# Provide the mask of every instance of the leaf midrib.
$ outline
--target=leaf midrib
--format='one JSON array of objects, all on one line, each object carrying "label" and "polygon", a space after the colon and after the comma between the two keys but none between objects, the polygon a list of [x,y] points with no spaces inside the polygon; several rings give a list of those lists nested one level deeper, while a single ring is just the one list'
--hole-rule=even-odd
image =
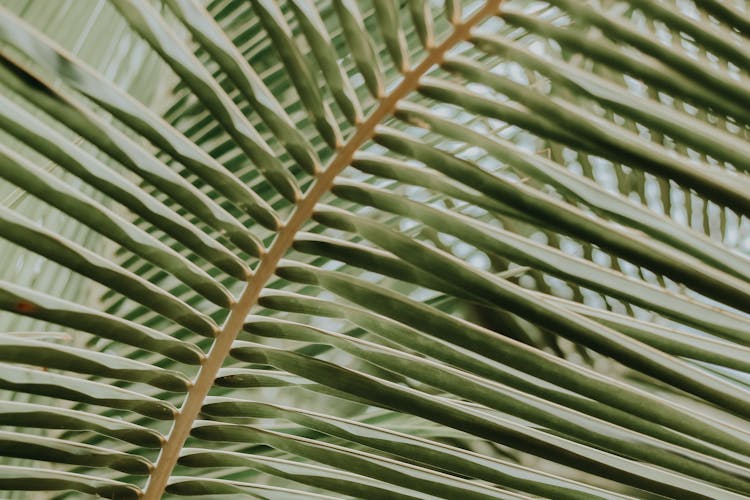
[{"label": "leaf midrib", "polygon": [[440,63],[446,53],[458,43],[468,39],[472,28],[498,12],[502,0],[490,0],[463,23],[455,24],[453,31],[442,43],[429,49],[427,56],[416,67],[404,74],[402,81],[380,103],[370,116],[358,125],[356,133],[340,148],[328,168],[318,174],[316,180],[304,196],[297,201],[297,206],[289,220],[279,231],[267,253],[262,256],[256,272],[251,276],[239,299],[232,307],[229,315],[216,340],[205,359],[167,438],[143,495],[144,500],[159,500],[162,496],[181,451],[218,372],[227,356],[250,311],[256,304],[261,292],[275,272],[279,262],[291,246],[297,233],[312,214],[319,201],[331,188],[336,178],[351,162],[355,154],[374,134],[377,125],[394,112],[398,103],[418,87],[420,78],[435,65]]}]

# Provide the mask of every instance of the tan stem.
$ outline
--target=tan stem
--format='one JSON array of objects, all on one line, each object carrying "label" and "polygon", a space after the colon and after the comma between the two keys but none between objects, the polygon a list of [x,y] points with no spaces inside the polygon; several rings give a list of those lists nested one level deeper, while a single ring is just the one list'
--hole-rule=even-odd
[{"label": "tan stem", "polygon": [[298,203],[289,220],[281,230],[260,263],[231,312],[199,372],[175,421],[143,494],[144,500],[159,500],[163,495],[166,485],[196,418],[221,366],[228,355],[232,345],[252,307],[257,303],[258,297],[275,271],[280,260],[291,246],[298,231],[311,216],[315,207],[323,195],[329,191],[335,179],[350,163],[357,150],[373,136],[376,126],[386,117],[393,113],[399,101],[417,88],[420,78],[436,64],[440,64],[446,52],[460,42],[468,39],[472,28],[498,12],[501,0],[490,0],[466,21],[455,25],[452,33],[445,41],[429,50],[426,58],[417,66],[405,74],[399,85],[389,94],[382,99],[379,105],[367,119],[360,124],[354,136],[339,149],[336,156]]}]

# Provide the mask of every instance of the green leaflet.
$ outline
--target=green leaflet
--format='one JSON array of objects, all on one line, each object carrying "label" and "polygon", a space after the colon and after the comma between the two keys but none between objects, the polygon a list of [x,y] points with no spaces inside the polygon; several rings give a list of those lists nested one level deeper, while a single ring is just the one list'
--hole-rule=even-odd
[{"label": "green leaflet", "polygon": [[644,57],[640,54],[634,54],[619,49],[618,45],[606,39],[603,34],[594,44],[577,30],[563,29],[548,22],[543,21],[508,8],[503,14],[503,19],[514,25],[521,26],[533,33],[538,33],[557,42],[573,51],[582,53],[625,74],[637,76],[645,82],[674,93],[691,102],[720,111],[748,123],[750,116],[742,107],[735,105],[733,101],[715,87],[703,85],[701,81],[692,79],[690,74],[682,74],[672,67],[650,56]]},{"label": "green leaflet", "polygon": [[[332,191],[344,198],[424,222],[428,225],[455,236],[484,250],[504,255],[521,264],[528,265],[585,285],[592,289],[605,290],[609,295],[626,297],[629,301],[660,312],[741,343],[746,342],[748,326],[741,317],[727,313],[717,313],[707,306],[703,306],[676,295],[667,294],[663,290],[598,267],[518,236],[506,230],[454,213],[416,203],[385,191],[357,184],[340,182]],[[725,290],[715,290],[717,298],[736,297],[739,308],[748,303],[748,299],[738,299],[750,293],[748,284],[729,276],[705,270],[694,277],[702,280],[702,289],[714,274],[713,284]],[[725,333],[716,330],[717,325],[704,320],[709,311],[725,317],[724,322],[735,324],[736,333],[730,330]],[[688,271],[691,263],[700,268],[702,262],[683,257]],[[671,259],[681,264],[678,256],[672,254]],[[701,315],[692,312],[701,309]]]},{"label": "green leaflet", "polygon": [[560,333],[598,349],[620,361],[650,372],[654,376],[668,381],[709,400],[715,400],[732,406],[734,411],[743,414],[747,412],[744,396],[734,397],[741,388],[712,377],[703,377],[696,371],[690,376],[683,378],[684,373],[692,370],[686,365],[661,353],[649,351],[645,345],[619,335],[575,314],[570,314],[549,304],[541,303],[530,296],[522,288],[472,268],[456,258],[430,250],[423,244],[415,242],[373,221],[331,211],[317,213],[317,220],[346,229],[353,226],[358,233],[422,269],[437,270],[453,274],[452,280],[488,297],[505,308],[511,308],[520,316],[530,321],[539,323],[548,321],[554,324]]},{"label": "green leaflet", "polygon": [[[749,371],[747,349],[730,342],[707,338],[581,305],[575,302],[558,299],[540,294],[540,300],[550,300],[577,313],[594,319],[622,333],[670,354],[703,361],[744,371]],[[402,261],[390,254],[358,244],[342,243],[337,240],[303,233],[295,244],[295,249],[313,255],[328,257],[350,265],[443,292],[474,302],[482,302],[499,313],[499,308],[482,296],[476,295]],[[372,329],[389,337],[400,328],[393,324],[385,331],[377,325],[387,319],[381,317],[374,321],[367,321],[368,311],[344,308],[339,305],[334,308],[327,308],[326,303],[309,297],[297,295],[294,304],[289,296],[279,295],[265,295],[260,302],[267,307],[327,316],[344,317],[358,324],[363,321]],[[418,332],[413,332],[399,337],[399,343],[407,345]],[[430,346],[418,343],[415,351],[427,353]],[[494,373],[492,377],[498,377],[500,373]]]},{"label": "green leaflet", "polygon": [[363,172],[382,177],[397,180],[406,184],[422,186],[454,198],[467,201],[475,205],[500,214],[531,223],[542,224],[538,219],[530,217],[528,213],[521,212],[511,207],[505,203],[484,195],[461,183],[432,169],[419,167],[400,160],[397,160],[383,156],[368,154],[357,155],[352,162],[351,166]]},{"label": "green leaflet", "polygon": [[216,384],[225,387],[274,387],[297,386],[308,383],[305,379],[296,376],[275,371],[257,369],[237,368],[222,368],[219,372],[216,379]]},{"label": "green leaflet", "polygon": [[[0,117],[0,126],[82,179],[145,218],[231,275],[242,277],[247,273],[241,261],[220,244],[203,233],[110,168],[101,163],[10,102],[3,100],[4,115]],[[236,220],[219,206],[155,158],[152,154],[145,152],[115,128],[86,114],[58,99],[49,99],[50,95],[57,97],[51,91],[44,94],[45,102],[54,101],[45,109],[53,116],[60,117],[63,123],[69,123],[73,129],[99,146],[114,158],[192,211],[211,226],[226,234],[239,248],[255,256],[260,255],[260,242]]]},{"label": "green leaflet", "polygon": [[498,37],[478,36],[471,39],[473,43],[484,51],[511,59],[550,78],[554,83],[567,88],[578,95],[589,97],[621,114],[681,141],[698,151],[703,151],[718,159],[731,163],[739,170],[746,172],[750,170],[748,159],[750,148],[746,143],[733,135],[711,126],[685,113],[679,113],[670,107],[652,102],[648,99],[628,94],[624,88],[613,84],[606,80],[587,73],[571,64],[562,64],[536,55],[531,52]]},{"label": "green leaflet", "polygon": [[366,406],[370,404],[368,400],[349,393],[343,392],[323,384],[319,384],[280,370],[265,370],[266,374],[258,375],[258,370],[250,369],[222,369],[217,376],[215,382],[217,386],[237,389],[280,388],[295,389],[302,389],[322,395],[335,397],[339,400],[344,400]]},{"label": "green leaflet", "polygon": [[156,431],[117,419],[109,418],[90,413],[57,407],[7,401],[3,401],[0,405],[0,424],[18,427],[35,427],[43,429],[60,429],[93,431],[103,435],[112,437],[148,448],[160,448],[164,439]]},{"label": "green leaflet", "polygon": [[171,0],[169,5],[191,32],[219,63],[252,106],[302,168],[311,174],[318,170],[318,160],[311,146],[295,127],[288,115],[271,94],[264,83],[247,62],[237,48],[233,45],[204,8],[192,0]]},{"label": "green leaflet", "polygon": [[37,467],[22,467],[0,466],[0,489],[7,491],[12,490],[42,491],[47,490],[72,490],[84,493],[111,498],[126,499],[138,499],[141,493],[137,487],[126,483],[86,475],[50,470],[41,469]]},{"label": "green leaflet", "polygon": [[462,8],[460,0],[446,0],[445,5],[445,9],[447,17],[451,23],[456,24],[460,22],[462,17]]},{"label": "green leaflet", "polygon": [[330,147],[335,148],[340,147],[342,140],[341,133],[327,106],[323,101],[317,86],[312,77],[310,69],[297,46],[292,40],[292,34],[277,4],[269,0],[252,0],[253,7],[265,27],[289,73],[292,81],[301,99],[322,137]]},{"label": "green leaflet", "polygon": [[[660,20],[689,35],[701,45],[712,52],[725,58],[740,63],[746,67],[750,65],[750,47],[747,43],[737,42],[723,32],[714,28],[711,24],[698,22],[686,16],[669,9],[664,5],[658,2],[650,2],[642,0],[632,0],[630,4],[640,9],[647,15]],[[701,4],[702,8],[710,11],[710,5],[715,3],[710,0]],[[731,12],[731,7],[726,5],[726,10]]]},{"label": "green leaflet", "polygon": [[429,5],[425,0],[409,0],[409,10],[414,27],[417,32],[423,47],[428,49],[432,47],[434,43],[433,24],[432,16]]},{"label": "green leaflet", "polygon": [[443,444],[351,420],[343,419],[272,404],[217,398],[208,400],[203,410],[212,417],[226,417],[283,418],[327,434],[363,444],[381,451],[412,459],[450,471],[481,479],[536,494],[553,496],[557,498],[611,498],[607,493],[574,482],[562,481],[522,468],[515,464],[489,459],[481,455],[469,453]]},{"label": "green leaflet", "polygon": [[254,427],[206,422],[201,422],[192,432],[194,436],[206,440],[249,442],[264,442],[274,447],[306,457],[327,465],[340,468],[345,463],[349,463],[345,468],[350,471],[434,495],[439,491],[443,494],[450,492],[465,495],[469,498],[515,498],[505,496],[497,489],[475,485],[459,479],[450,479],[445,475],[378,456],[308,439],[279,433]]},{"label": "green leaflet", "polygon": [[323,499],[334,500],[335,497],[326,496],[292,489],[244,482],[213,479],[198,479],[175,476],[165,490],[176,495],[187,495],[192,496],[196,495],[227,494],[240,494],[244,496],[250,495],[271,500],[281,500],[290,498],[311,499]]},{"label": "green leaflet", "polygon": [[160,18],[147,3],[134,0],[127,0],[114,4],[128,21],[184,80],[191,88],[242,149],[255,163],[257,167],[283,196],[293,202],[299,195],[298,188],[294,179],[278,160],[273,152],[236,106],[211,77],[195,57],[184,49]]},{"label": "green leaflet", "polygon": [[746,372],[750,372],[750,353],[748,349],[737,344],[693,334],[604,311],[568,301],[552,298],[548,298],[578,313],[594,319],[623,333],[671,354],[697,360]]},{"label": "green leaflet", "polygon": [[750,91],[741,84],[723,75],[711,71],[686,55],[682,54],[671,48],[657,42],[642,34],[637,32],[623,23],[590,8],[583,2],[572,2],[568,0],[550,0],[551,4],[556,5],[563,9],[593,25],[599,27],[608,38],[625,41],[640,49],[651,56],[657,58],[676,70],[708,87],[724,94],[728,97],[746,105],[750,102]]},{"label": "green leaflet", "polygon": [[[560,100],[553,100],[529,91],[524,93],[525,102],[534,112],[543,113],[579,134],[586,136],[628,159],[628,163],[638,163],[640,167],[657,174],[670,177],[694,189],[700,193],[732,208],[740,213],[746,213],[750,208],[750,199],[747,195],[748,182],[744,177],[736,176],[716,168],[708,164],[671,156],[665,148],[640,140],[637,135]],[[443,63],[443,67],[468,79],[488,86],[501,93],[511,92],[513,88],[521,89],[518,85],[488,71],[484,68],[472,62],[458,58],[454,58]]]},{"label": "green leaflet", "polygon": [[[593,182],[562,169],[555,163],[535,155],[531,155],[504,141],[491,138],[470,129],[453,124],[417,107],[411,106],[398,112],[402,117],[415,119],[429,124],[432,129],[453,138],[464,140],[486,149],[491,155],[509,164],[523,174],[553,186],[561,192],[578,200],[614,221],[637,229],[658,240],[687,253],[745,280],[750,273],[750,263],[745,256],[732,252],[703,236],[679,226],[672,221],[628,200],[612,194]],[[423,85],[421,89],[424,93],[440,99],[449,97],[458,99],[467,108],[472,110],[477,102],[482,110],[493,108],[496,101],[472,95],[456,87],[441,84],[437,86]],[[441,170],[450,176],[465,180],[478,189],[483,189],[489,194],[500,194],[487,186],[488,175],[478,178],[467,176],[470,172],[442,167],[442,162],[430,162],[429,166]],[[514,187],[515,193],[504,191],[503,199],[511,196],[521,198],[531,192],[536,197],[545,197],[515,182]],[[483,200],[472,197],[468,201],[497,210]],[[432,154],[432,158],[445,158],[445,155]],[[592,223],[586,220],[580,223],[585,226]],[[501,183],[503,179],[496,179],[491,182]],[[534,203],[525,207],[534,208]]]},{"label": "green leaflet", "polygon": [[[734,489],[750,491],[750,480],[745,485],[730,473],[721,478],[722,471],[731,465],[717,462],[708,469],[698,464],[705,461],[707,457],[697,456],[695,464],[680,458],[687,450],[667,447],[655,440],[649,442],[639,437],[637,433],[623,433],[617,428],[570,411],[527,396],[495,383],[489,379],[467,375],[460,370],[447,367],[420,357],[364,341],[286,321],[251,318],[250,322],[245,324],[245,330],[263,336],[328,343],[365,361],[456,395],[462,398],[523,419],[558,432],[580,442],[588,442],[616,453],[638,459],[646,458],[653,463]],[[239,358],[246,349],[250,353],[255,346],[239,343],[232,350],[234,356]],[[737,468],[736,474],[742,474],[742,468]],[[750,477],[750,470],[745,473]]]},{"label": "green leaflet", "polygon": [[383,34],[388,51],[396,67],[404,74],[409,68],[409,63],[406,45],[405,35],[402,29],[397,5],[394,0],[382,0],[384,1],[374,3],[374,7],[379,26]]},{"label": "green leaflet", "polygon": [[165,292],[142,278],[115,265],[75,243],[62,238],[13,211],[0,207],[0,233],[4,238],[57,262],[111,288],[136,301],[140,302],[196,332],[205,336],[214,336],[219,327],[211,319],[173,296]]},{"label": "green leaflet", "polygon": [[68,186],[58,179],[35,166],[0,144],[0,160],[3,164],[0,174],[1,177],[24,189],[99,232],[171,273],[218,305],[227,306],[231,303],[230,295],[222,285],[211,278],[206,272],[142,230],[105,207]]},{"label": "green leaflet", "polygon": [[161,353],[181,362],[191,364],[200,364],[204,354],[195,346],[168,336],[162,333],[134,323],[72,303],[4,282],[0,282],[0,309],[41,319],[57,324],[84,331],[143,349]]},{"label": "green leaflet", "polygon": [[55,439],[0,431],[0,452],[4,456],[80,465],[91,467],[107,467],[130,474],[145,475],[150,473],[152,466],[145,458],[108,449]]},{"label": "green leaflet", "polygon": [[30,363],[40,367],[57,369],[136,382],[143,382],[165,390],[180,392],[186,392],[191,385],[189,379],[180,372],[155,367],[125,358],[52,343],[21,339],[0,333],[0,360],[5,362]]},{"label": "green leaflet", "polygon": [[3,363],[0,366],[0,387],[7,390],[23,392],[30,394],[43,395],[67,400],[132,411],[153,418],[163,420],[170,420],[174,418],[177,410],[168,401],[163,401],[113,386],[87,380],[34,369],[23,368]]},{"label": "green leaflet", "polygon": [[[563,460],[567,465],[606,474],[618,475],[618,480],[656,492],[678,492],[683,486],[665,471],[658,474],[636,464],[573,442],[537,430],[495,415],[481,407],[477,409],[446,399],[433,396],[327,362],[305,357],[288,352],[255,344],[246,348],[242,346],[233,349],[232,356],[245,361],[266,363],[298,374],[341,391],[364,397],[382,407],[418,415],[424,418],[498,442],[502,442],[543,457],[550,453]],[[715,491],[712,487],[705,487],[704,492]],[[477,489],[471,488],[479,494],[478,498],[485,497]],[[201,436],[200,428],[196,435]]]},{"label": "green leaflet", "polygon": [[[35,62],[43,65],[119,118],[179,160],[214,186],[223,194],[253,216],[265,226],[275,230],[278,226],[278,218],[269,205],[252,190],[243,185],[222,166],[143,105],[114,86],[106,84],[102,78],[24,24],[10,20],[4,12],[0,10],[0,34],[6,42],[13,43],[16,48],[28,54],[43,55],[35,58]],[[4,55],[0,60],[3,64],[2,76],[4,83],[17,86],[9,77],[8,69],[25,80],[34,82],[32,87],[24,86],[24,92],[47,104],[46,110],[53,113],[59,104],[45,96],[51,89],[35,76],[21,70]],[[66,62],[61,65],[54,64],[58,60]]]},{"label": "green leaflet", "polygon": [[403,498],[429,498],[416,492],[371,480],[364,476],[343,472],[336,469],[275,458],[247,454],[196,449],[186,449],[180,459],[180,464],[192,467],[248,467],[277,476],[293,480],[300,483],[319,488],[323,488],[338,493],[351,495],[357,498],[381,498],[392,495],[398,495]]},{"label": "green leaflet", "polygon": [[339,64],[332,46],[330,37],[320,16],[310,3],[303,0],[290,0],[290,5],[300,26],[323,73],[329,88],[342,111],[351,124],[359,124],[362,120],[361,105],[344,71]]},{"label": "green leaflet", "polygon": [[381,98],[384,92],[382,71],[379,60],[372,45],[372,41],[367,35],[359,9],[353,0],[334,0],[333,4],[339,17],[346,40],[358,69],[363,77],[371,95],[377,98]]},{"label": "green leaflet", "polygon": [[[282,276],[292,281],[316,284],[367,308],[440,338],[522,371],[531,366],[535,366],[536,376],[615,407],[669,426],[674,429],[684,428],[688,434],[699,435],[706,440],[715,440],[723,446],[735,448],[738,452],[750,444],[750,438],[734,429],[726,435],[717,423],[713,423],[714,429],[710,430],[706,427],[707,418],[695,418],[656,398],[577,367],[500,335],[446,314],[373,284],[354,279],[346,275],[316,269],[298,264],[281,265],[279,272]],[[737,447],[738,439],[748,442]],[[393,241],[403,244],[398,238],[392,237]]]}]

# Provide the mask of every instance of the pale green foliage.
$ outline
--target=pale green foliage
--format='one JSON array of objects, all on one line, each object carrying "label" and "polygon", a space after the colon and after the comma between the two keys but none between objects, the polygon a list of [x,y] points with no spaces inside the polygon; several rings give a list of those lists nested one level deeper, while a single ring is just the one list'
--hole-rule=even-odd
[{"label": "pale green foliage", "polygon": [[750,230],[750,80],[750,15],[744,2],[728,0],[550,0],[535,2],[392,0],[71,0],[2,0],[0,12],[0,325],[0,488],[10,496],[160,497],[182,495],[247,498],[746,498],[750,493]]}]

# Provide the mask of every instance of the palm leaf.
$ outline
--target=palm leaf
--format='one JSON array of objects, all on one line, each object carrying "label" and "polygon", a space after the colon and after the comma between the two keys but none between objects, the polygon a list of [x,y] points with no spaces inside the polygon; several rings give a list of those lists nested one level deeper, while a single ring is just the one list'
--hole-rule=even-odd
[{"label": "palm leaf", "polygon": [[51,9],[38,0],[6,0],[0,10],[0,197],[0,233],[6,264],[0,273],[0,457],[0,488],[9,492],[155,499],[170,496],[286,498],[744,498],[750,494],[750,262],[747,251],[750,182],[748,161],[750,17],[732,2],[663,0],[591,1],[252,0],[78,1]]}]

